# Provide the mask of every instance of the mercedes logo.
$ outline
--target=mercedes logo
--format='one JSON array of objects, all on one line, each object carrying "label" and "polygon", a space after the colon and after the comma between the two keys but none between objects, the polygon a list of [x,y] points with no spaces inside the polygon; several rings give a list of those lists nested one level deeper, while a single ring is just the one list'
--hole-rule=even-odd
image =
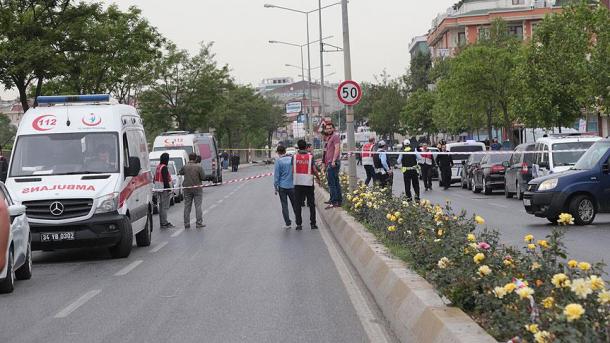
[{"label": "mercedes logo", "polygon": [[61,202],[57,201],[55,202],[53,202],[49,207],[50,213],[55,216],[59,216],[63,214],[64,210],[64,206]]}]

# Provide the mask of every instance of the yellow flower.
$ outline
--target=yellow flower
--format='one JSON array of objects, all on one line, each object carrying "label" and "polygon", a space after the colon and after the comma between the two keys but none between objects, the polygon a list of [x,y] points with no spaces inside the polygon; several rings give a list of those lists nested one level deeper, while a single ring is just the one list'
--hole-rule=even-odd
[{"label": "yellow flower", "polygon": [[574,219],[572,215],[568,213],[561,213],[557,222],[561,225],[573,225],[574,223]]},{"label": "yellow flower", "polygon": [[497,298],[502,299],[507,293],[507,291],[503,288],[505,287],[495,287],[493,291],[493,292]]},{"label": "yellow flower", "polygon": [[536,270],[542,267],[541,266],[538,262],[533,262],[531,268],[532,271]]},{"label": "yellow flower", "polygon": [[524,241],[527,243],[532,242],[534,240],[534,236],[530,234],[529,234],[524,237]]},{"label": "yellow flower", "polygon": [[546,331],[540,331],[534,334],[535,342],[538,343],[548,343],[552,341],[552,338],[550,333]]},{"label": "yellow flower", "polygon": [[567,321],[570,322],[575,321],[573,320],[578,320],[585,312],[584,308],[579,304],[572,303],[572,304],[567,305],[564,309],[564,315],[566,315]]},{"label": "yellow flower", "polygon": [[570,281],[566,274],[560,273],[553,275],[551,282],[556,288],[569,287],[570,285]]},{"label": "yellow flower", "polygon": [[591,265],[589,263],[585,262],[580,262],[577,267],[583,271],[587,271],[591,269]]},{"label": "yellow flower", "polygon": [[586,299],[588,295],[592,293],[593,291],[591,288],[590,284],[583,279],[583,278],[572,280],[571,287],[572,292],[576,294],[580,299]]},{"label": "yellow flower", "polygon": [[478,264],[484,260],[485,259],[485,255],[482,253],[478,253],[473,257],[473,261]]},{"label": "yellow flower", "polygon": [[538,242],[537,242],[539,246],[545,248],[549,248],[548,242],[545,240],[538,240]]},{"label": "yellow flower", "polygon": [[438,237],[439,236],[442,236],[444,233],[445,232],[441,229],[440,228],[437,232]]},{"label": "yellow flower", "polygon": [[504,265],[507,266],[512,266],[513,264],[513,262],[509,259],[504,259],[503,262]]},{"label": "yellow flower", "polygon": [[440,269],[444,269],[447,268],[450,262],[450,260],[446,257],[444,257],[440,259],[437,264]]},{"label": "yellow flower", "polygon": [[516,285],[513,283],[508,283],[504,286],[504,290],[505,289],[507,293],[511,293],[512,292],[516,289]]},{"label": "yellow flower", "polygon": [[401,218],[399,218],[397,222],[400,224],[403,224],[404,222],[405,221]]},{"label": "yellow flower", "polygon": [[531,244],[531,243],[527,245],[527,246],[529,250],[534,250],[536,249],[536,245],[535,244]]},{"label": "yellow flower", "polygon": [[388,228],[387,228],[389,232],[395,232],[396,230],[396,226],[392,225],[393,226],[388,226]]},{"label": "yellow flower", "polygon": [[576,268],[578,266],[578,262],[575,260],[571,260],[569,261],[568,262],[568,267],[574,269],[572,268]]},{"label": "yellow flower", "polygon": [[474,219],[477,224],[481,225],[485,224],[485,222],[484,218],[481,218],[483,217],[477,215]]},{"label": "yellow flower", "polygon": [[554,305],[554,298],[552,297],[548,297],[542,300],[542,304],[544,308],[549,309],[553,307]]},{"label": "yellow flower", "polygon": [[394,214],[395,217],[399,218],[401,216],[400,212],[396,211]]},{"label": "yellow flower", "polygon": [[475,242],[476,240],[476,238],[474,234],[468,234],[467,236],[467,240],[470,242]]},{"label": "yellow flower", "polygon": [[596,290],[600,290],[605,289],[605,281],[601,278],[595,275],[591,275],[593,276],[590,276],[588,281],[590,285],[591,289]]},{"label": "yellow flower", "polygon": [[610,303],[610,292],[608,291],[603,291],[598,294],[598,302],[601,304],[606,304]]},{"label": "yellow flower", "polygon": [[539,332],[539,329],[537,324],[528,324],[530,325],[525,325],[526,330],[533,334],[537,334],[535,333]]},{"label": "yellow flower", "polygon": [[479,266],[478,273],[481,276],[486,276],[492,273],[492,272],[491,268],[486,265],[484,265],[480,267]]},{"label": "yellow flower", "polygon": [[389,212],[386,216],[387,219],[390,220],[391,220],[392,216],[391,212],[390,214]]},{"label": "yellow flower", "polygon": [[526,299],[533,295],[534,294],[534,290],[532,288],[528,287],[523,287],[516,290],[517,295],[518,294],[521,299]]}]

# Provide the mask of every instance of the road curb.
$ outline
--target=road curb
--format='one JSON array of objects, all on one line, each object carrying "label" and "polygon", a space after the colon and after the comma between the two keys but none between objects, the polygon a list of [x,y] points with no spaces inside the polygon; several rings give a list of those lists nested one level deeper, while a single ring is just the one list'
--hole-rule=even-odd
[{"label": "road curb", "polygon": [[318,211],[367,287],[397,336],[401,342],[442,343],[450,342],[469,343],[498,342],[460,309],[446,306],[431,284],[409,268],[405,263],[392,257],[388,251],[370,232],[343,209],[323,210],[326,205],[322,203],[329,198],[329,194],[322,187],[316,187],[316,204]]}]

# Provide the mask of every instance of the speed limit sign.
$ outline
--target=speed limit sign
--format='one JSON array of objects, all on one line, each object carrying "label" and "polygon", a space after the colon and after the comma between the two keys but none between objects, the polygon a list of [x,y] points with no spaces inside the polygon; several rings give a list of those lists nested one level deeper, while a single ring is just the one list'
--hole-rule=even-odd
[{"label": "speed limit sign", "polygon": [[356,105],[360,100],[362,96],[362,91],[360,85],[354,81],[348,80],[341,83],[337,89],[337,93],[339,101],[346,105]]}]

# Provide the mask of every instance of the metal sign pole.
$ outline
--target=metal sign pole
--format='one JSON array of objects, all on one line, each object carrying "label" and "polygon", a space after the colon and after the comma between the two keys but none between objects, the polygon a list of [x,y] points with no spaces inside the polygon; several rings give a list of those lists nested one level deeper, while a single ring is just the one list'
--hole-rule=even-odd
[{"label": "metal sign pole", "polygon": [[[349,34],[348,9],[348,0],[341,0],[342,11],[343,41],[344,65],[345,80],[352,80],[351,65],[350,43]],[[354,114],[352,105],[346,105],[346,125],[348,149],[350,151],[354,151],[355,146],[354,123]],[[348,172],[349,178],[349,186],[350,190],[355,190],[357,183],[356,160],[354,154],[348,154],[349,166]]]}]

